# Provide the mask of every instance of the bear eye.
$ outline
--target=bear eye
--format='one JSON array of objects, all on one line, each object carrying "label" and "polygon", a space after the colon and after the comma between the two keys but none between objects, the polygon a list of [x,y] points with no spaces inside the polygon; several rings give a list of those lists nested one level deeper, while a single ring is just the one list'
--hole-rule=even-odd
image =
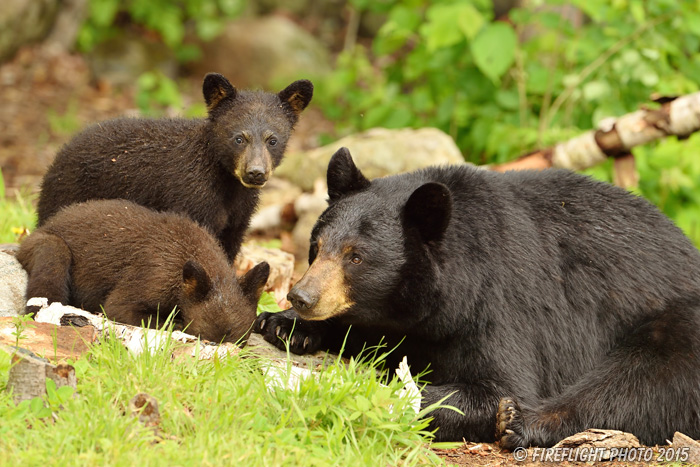
[{"label": "bear eye", "polygon": [[361,264],[363,260],[362,259],[358,254],[353,254],[350,259],[350,262],[353,264],[357,265]]},{"label": "bear eye", "polygon": [[269,145],[272,146],[276,146],[278,141],[274,138],[271,138],[268,142]]},{"label": "bear eye", "polygon": [[234,138],[235,143],[240,145],[241,143],[242,145],[244,141],[242,137],[238,136]]}]

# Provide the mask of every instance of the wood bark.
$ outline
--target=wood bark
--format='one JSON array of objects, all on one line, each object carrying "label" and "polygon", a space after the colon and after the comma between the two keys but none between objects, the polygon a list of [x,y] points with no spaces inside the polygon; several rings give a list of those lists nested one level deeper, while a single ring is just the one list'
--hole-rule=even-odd
[{"label": "wood bark", "polygon": [[48,360],[37,356],[28,350],[19,348],[14,351],[11,358],[12,365],[9,374],[7,390],[12,392],[13,398],[16,403],[42,396],[46,393],[46,379],[54,380],[57,388],[68,385],[75,390],[77,386],[75,370],[71,365],[65,364],[52,365]]},{"label": "wood bark", "polygon": [[[660,104],[660,108],[654,109],[644,107],[637,111],[623,116],[602,121],[598,129],[587,132],[579,136],[551,147],[535,151],[510,162],[488,167],[496,171],[556,168],[564,168],[574,170],[581,170],[598,164],[610,157],[618,159],[628,157],[633,147],[672,135],[684,138],[700,129],[700,92],[678,97],[658,97],[653,100]],[[616,169],[630,172],[629,158],[624,164],[616,164]],[[625,180],[622,184],[634,183],[634,180]]]}]

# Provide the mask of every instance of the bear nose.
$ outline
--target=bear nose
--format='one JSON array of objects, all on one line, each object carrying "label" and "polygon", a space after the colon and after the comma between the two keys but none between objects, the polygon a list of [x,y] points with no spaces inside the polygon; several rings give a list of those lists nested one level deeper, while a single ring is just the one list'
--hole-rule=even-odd
[{"label": "bear nose", "polygon": [[259,166],[255,166],[250,168],[247,172],[247,177],[249,182],[256,184],[263,184],[266,180],[266,176],[263,167]]},{"label": "bear nose", "polygon": [[295,310],[304,312],[313,308],[316,304],[318,300],[318,296],[311,294],[304,290],[293,287],[291,291],[288,294],[287,298],[292,304]]}]

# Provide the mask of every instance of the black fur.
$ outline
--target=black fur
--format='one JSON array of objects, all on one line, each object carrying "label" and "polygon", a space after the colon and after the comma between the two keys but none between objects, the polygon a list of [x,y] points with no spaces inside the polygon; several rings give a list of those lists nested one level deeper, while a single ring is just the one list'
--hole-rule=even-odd
[{"label": "black fur", "polygon": [[259,190],[282,160],[288,139],[301,111],[308,105],[313,93],[313,85],[307,80],[296,81],[278,94],[237,90],[221,75],[210,73],[204,79],[203,92],[209,111],[208,119],[149,119],[121,118],[95,124],[77,135],[61,149],[43,179],[38,206],[38,226],[42,225],[61,208],[70,204],[95,199],[124,198],[159,211],[173,211],[185,214],[210,230],[221,242],[230,260],[235,258],[258,201]]},{"label": "black fur", "polygon": [[[368,181],[341,156],[341,167],[329,167],[330,205],[319,219],[312,233],[311,260],[333,254],[341,260],[350,308],[326,321],[302,321],[308,310],[260,315],[255,330],[280,347],[297,319],[291,350],[298,354],[322,348],[338,351],[349,325],[353,325],[345,352],[356,353],[366,344],[375,345],[382,336],[390,347],[405,339],[389,360],[395,365],[405,354],[414,374],[430,366],[423,402],[427,406],[449,395],[446,402],[464,411],[464,416],[445,408],[432,413],[437,440],[500,441],[505,448],[530,445],[549,446],[570,435],[590,427],[627,430],[648,444],[663,443],[677,430],[700,439],[700,253],[673,223],[648,202],[616,187],[565,171],[493,173],[465,166],[437,167]],[[361,264],[351,263],[342,251],[363,257]]]}]

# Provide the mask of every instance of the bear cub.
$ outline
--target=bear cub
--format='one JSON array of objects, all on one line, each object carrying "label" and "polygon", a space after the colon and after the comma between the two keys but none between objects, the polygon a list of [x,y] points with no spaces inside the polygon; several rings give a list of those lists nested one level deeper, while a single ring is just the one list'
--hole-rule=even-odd
[{"label": "bear cub", "polygon": [[[151,328],[161,325],[176,306],[177,320],[186,327],[185,332],[216,342],[245,341],[256,315],[257,303],[269,274],[269,265],[265,262],[259,263],[239,280],[217,240],[206,230],[181,214],[156,212],[126,200],[95,200],[66,207],[35,231],[21,243],[17,258],[28,273],[27,297],[45,297],[50,301],[78,307],[96,313],[103,311],[109,319],[136,326],[150,323]],[[26,313],[37,310],[33,307],[27,307]]]},{"label": "bear cub", "polygon": [[173,119],[119,118],[92,125],[77,135],[60,150],[43,178],[38,205],[38,227],[42,225],[64,206],[93,199],[127,199],[155,210],[179,212],[188,216],[211,231],[220,241],[231,262],[235,258],[252,215],[257,207],[259,190],[282,160],[287,143],[300,114],[311,101],[314,86],[307,80],[296,81],[277,94],[257,91],[237,90],[223,75],[211,73],[204,77],[203,92],[208,111],[208,119]]},{"label": "bear cub", "polygon": [[270,342],[299,354],[325,348],[339,352],[349,331],[344,353],[353,354],[382,342],[393,349],[386,363],[396,365],[405,354],[414,374],[429,368],[423,396],[424,408],[446,397],[445,403],[461,410],[437,409],[430,414],[438,440],[494,441],[497,437],[503,447],[551,446],[563,438],[589,428],[617,429],[633,433],[646,445],[662,444],[678,430],[698,440],[700,433],[700,253],[672,222],[645,200],[616,187],[562,170],[496,173],[465,166],[436,167],[370,181],[364,177],[345,148],[332,157],[327,171],[329,205],[311,232],[310,268],[288,294],[294,308],[277,314],[261,313],[255,327]]}]

